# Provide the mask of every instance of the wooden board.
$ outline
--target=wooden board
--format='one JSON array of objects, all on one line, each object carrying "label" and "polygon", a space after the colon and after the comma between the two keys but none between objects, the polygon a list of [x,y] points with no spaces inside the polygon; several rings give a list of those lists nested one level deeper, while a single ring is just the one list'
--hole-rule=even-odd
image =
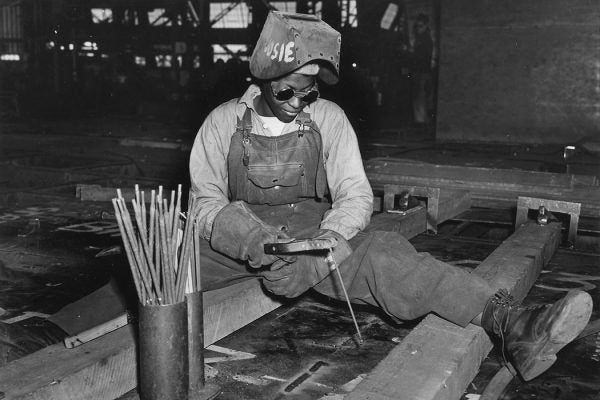
[{"label": "wooden board", "polygon": [[374,190],[383,189],[383,184],[397,184],[411,186],[438,187],[442,189],[463,190],[470,191],[474,206],[491,207],[514,207],[518,196],[536,197],[581,203],[583,215],[596,216],[600,211],[600,189],[596,177],[581,176],[530,171],[431,164],[410,160],[386,158],[368,160],[365,164],[367,176]]},{"label": "wooden board", "polygon": [[442,189],[440,193],[438,216],[438,224],[453,218],[470,209],[472,201],[470,192],[463,190],[446,190]]},{"label": "wooden board", "polygon": [[[492,343],[482,328],[472,325],[462,328],[433,315],[428,315],[368,376],[344,400],[388,400],[401,398],[408,400],[448,400],[459,399],[478,371],[481,363],[492,348]],[[503,243],[473,272],[487,280],[495,288],[508,288],[514,297],[520,300],[525,297],[545,264],[549,261],[559,244],[561,226],[557,222],[543,227],[531,222],[521,227]]]},{"label": "wooden board", "polygon": [[594,176],[522,170],[455,165],[439,164],[434,164],[411,159],[393,158],[373,158],[365,162],[365,168],[367,173],[392,174],[396,175],[428,177],[443,180],[456,180],[474,182],[481,186],[486,185],[493,188],[499,184],[508,188],[518,188],[536,186],[570,188],[577,186],[598,186],[598,178]]},{"label": "wooden board", "polygon": [[[4,393],[3,399],[67,400],[76,399],[97,400],[114,399],[131,390],[137,386],[137,369],[136,336],[133,326],[129,325],[73,349],[66,349],[62,343],[56,344],[12,362],[0,369],[0,392]],[[226,336],[280,306],[280,303],[265,295],[258,281],[250,280],[229,287],[204,293],[204,311],[205,345],[209,345]]]}]

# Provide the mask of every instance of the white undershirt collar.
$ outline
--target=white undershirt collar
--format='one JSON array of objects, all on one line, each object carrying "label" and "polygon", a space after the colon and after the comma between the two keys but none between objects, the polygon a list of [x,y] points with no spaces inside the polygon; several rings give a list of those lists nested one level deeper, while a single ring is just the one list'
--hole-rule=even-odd
[{"label": "white undershirt collar", "polygon": [[281,121],[276,117],[266,117],[258,115],[258,116],[262,123],[268,136],[278,136],[282,135],[287,124]]}]

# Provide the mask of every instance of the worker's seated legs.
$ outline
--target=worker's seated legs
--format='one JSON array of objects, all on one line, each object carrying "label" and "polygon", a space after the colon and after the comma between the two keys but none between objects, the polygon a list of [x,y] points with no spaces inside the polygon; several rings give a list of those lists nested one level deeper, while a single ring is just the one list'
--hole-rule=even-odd
[{"label": "worker's seated legs", "polygon": [[587,324],[592,312],[592,298],[588,293],[578,290],[572,290],[557,302],[533,307],[522,307],[516,305],[506,291],[500,291],[487,302],[479,319],[480,324],[486,331],[495,335],[500,339],[510,361],[525,380],[533,379],[548,369],[556,360],[556,353],[567,344],[577,337]]},{"label": "worker's seated legs", "polygon": [[[588,293],[577,291],[570,292],[556,303],[531,309],[516,306],[507,297],[497,293],[482,278],[461,269],[442,262],[425,253],[418,253],[404,237],[394,232],[373,232],[360,240],[353,253],[339,267],[351,300],[357,303],[365,303],[380,307],[391,316],[403,320],[413,319],[432,312],[463,327],[474,321],[488,332],[501,338],[508,358],[527,381],[548,369],[556,358],[555,353],[576,337],[586,325],[591,315],[592,301]],[[332,274],[314,287],[318,291],[329,296],[342,299],[336,275]]]},{"label": "worker's seated legs", "polygon": [[[534,308],[517,307],[503,292],[496,293],[485,280],[471,273],[438,260],[426,253],[420,253],[402,236],[393,232],[373,232],[349,241],[355,251],[339,265],[351,302],[368,304],[382,308],[390,316],[399,320],[410,320],[432,312],[460,326],[465,326],[471,322],[481,326],[489,333],[500,338],[507,357],[526,381],[534,378],[550,367],[556,359],[556,353],[582,331],[591,316],[592,300],[588,293],[574,290],[555,303]],[[202,247],[203,289],[207,290],[229,285],[239,280],[260,278],[263,273],[269,279],[268,272],[249,269],[245,263],[223,255],[211,249],[208,242],[203,242]],[[314,286],[315,290],[334,298],[345,300],[336,274],[331,274]]]}]

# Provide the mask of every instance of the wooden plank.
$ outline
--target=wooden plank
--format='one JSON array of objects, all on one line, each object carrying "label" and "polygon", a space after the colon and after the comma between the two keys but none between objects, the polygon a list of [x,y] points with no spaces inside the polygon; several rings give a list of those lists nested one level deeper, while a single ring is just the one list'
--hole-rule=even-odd
[{"label": "wooden plank", "polygon": [[188,143],[183,143],[171,141],[161,141],[149,139],[128,138],[124,138],[119,140],[119,145],[123,146],[146,147],[164,149],[186,151],[191,151],[192,146]]},{"label": "wooden plank", "polygon": [[[72,349],[66,349],[62,343],[53,345],[27,356],[12,362],[0,369],[0,392],[4,393],[3,399],[61,400],[82,399],[99,400],[114,399],[137,387],[137,370],[136,335],[132,326],[128,325],[97,339]],[[211,344],[280,306],[280,303],[265,295],[258,280],[250,280],[224,288],[204,293],[204,311],[205,345]]]},{"label": "wooden plank", "polygon": [[553,186],[530,186],[513,183],[508,184],[500,182],[494,183],[486,183],[470,180],[468,174],[459,180],[446,179],[433,176],[429,177],[401,175],[397,174],[384,174],[367,172],[367,176],[374,190],[383,189],[384,184],[392,183],[410,186],[425,186],[451,189],[466,190],[470,192],[473,206],[510,208],[514,206],[519,196],[527,196],[581,203],[582,207],[582,215],[589,216],[596,216],[600,211],[600,186],[591,186],[572,188]]},{"label": "wooden plank", "polygon": [[441,190],[438,208],[438,224],[451,219],[467,211],[471,208],[471,194],[469,191],[461,190]]},{"label": "wooden plank", "polygon": [[[352,393],[345,397],[346,400],[388,400],[401,398],[408,400],[448,400],[459,399],[478,371],[481,363],[492,348],[492,343],[482,328],[472,325],[462,328],[433,315],[428,315],[355,389]],[[517,300],[522,300],[530,289],[542,268],[550,259],[559,244],[561,226],[557,222],[542,227],[530,221],[521,227],[503,243],[473,272],[487,280],[495,288],[507,288]]]},{"label": "wooden plank", "polygon": [[535,186],[573,188],[576,182],[583,185],[587,183],[592,186],[598,186],[598,180],[596,176],[579,176],[571,174],[496,168],[440,164],[433,164],[410,159],[392,158],[372,158],[365,163],[366,173],[400,175],[418,177],[429,177],[444,180],[477,182],[481,187],[486,186],[493,188],[498,184],[510,187],[521,188]]}]

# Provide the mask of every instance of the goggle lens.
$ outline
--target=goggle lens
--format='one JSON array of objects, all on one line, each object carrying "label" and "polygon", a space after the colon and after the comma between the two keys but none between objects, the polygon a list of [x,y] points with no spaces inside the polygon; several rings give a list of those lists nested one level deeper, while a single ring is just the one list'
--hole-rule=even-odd
[{"label": "goggle lens", "polygon": [[275,100],[276,99],[279,101],[287,101],[298,94],[304,94],[301,96],[296,96],[301,100],[306,103],[310,103],[316,100],[319,96],[319,92],[313,88],[308,92],[297,92],[290,88],[287,88],[274,93]]}]

